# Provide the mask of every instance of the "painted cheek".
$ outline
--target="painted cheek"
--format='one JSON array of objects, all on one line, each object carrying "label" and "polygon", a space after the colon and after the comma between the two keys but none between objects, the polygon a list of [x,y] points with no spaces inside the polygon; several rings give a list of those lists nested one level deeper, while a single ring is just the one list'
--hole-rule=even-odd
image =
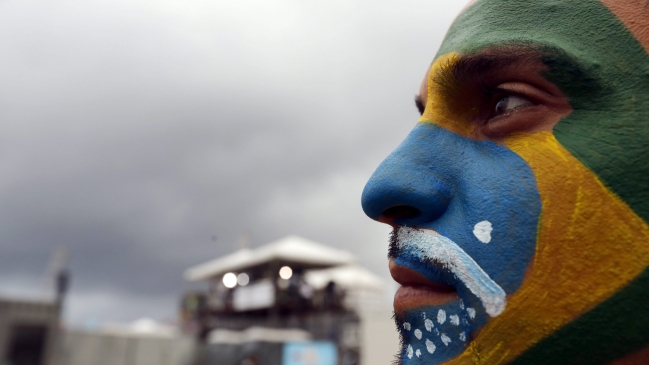
[{"label": "painted cheek", "polygon": [[[370,217],[376,219],[389,208],[399,205],[410,206],[422,214],[399,219],[395,223],[408,226],[432,229],[454,241],[471,257],[508,293],[515,291],[521,284],[527,266],[534,254],[536,243],[537,225],[541,207],[534,176],[527,163],[509,149],[489,141],[476,141],[458,135],[433,123],[419,123],[402,144],[381,164],[365,187],[362,198],[363,208]],[[426,271],[423,265],[419,270]]]},{"label": "painted cheek", "polygon": [[[481,332],[476,348],[483,351],[484,364],[507,363],[555,331],[571,323],[620,290],[624,290],[629,281],[641,274],[649,264],[649,226],[618,197],[609,190],[599,179],[560,144],[551,133],[542,132],[534,134],[518,134],[505,139],[505,145],[525,159],[534,172],[543,206],[542,218],[539,227],[536,253],[533,266],[521,287],[508,298],[508,307],[517,308],[490,320]],[[504,343],[508,344],[506,354],[489,351]],[[597,323],[607,322],[605,318],[598,318]]]}]

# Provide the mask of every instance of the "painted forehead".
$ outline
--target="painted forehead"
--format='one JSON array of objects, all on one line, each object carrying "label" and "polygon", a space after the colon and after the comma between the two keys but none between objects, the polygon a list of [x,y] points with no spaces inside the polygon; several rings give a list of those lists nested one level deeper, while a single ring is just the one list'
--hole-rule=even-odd
[{"label": "painted forehead", "polygon": [[[531,44],[542,45],[565,50],[572,53],[575,57],[597,61],[604,57],[612,57],[611,62],[631,58],[636,61],[638,57],[645,58],[647,53],[633,34],[642,34],[637,29],[631,30],[608,8],[598,1],[590,0],[547,1],[539,0],[520,1],[494,0],[480,0],[461,13],[450,29],[439,51],[438,56],[451,52],[466,54],[474,53],[482,49],[507,44]],[[649,11],[643,7],[645,13]]]}]

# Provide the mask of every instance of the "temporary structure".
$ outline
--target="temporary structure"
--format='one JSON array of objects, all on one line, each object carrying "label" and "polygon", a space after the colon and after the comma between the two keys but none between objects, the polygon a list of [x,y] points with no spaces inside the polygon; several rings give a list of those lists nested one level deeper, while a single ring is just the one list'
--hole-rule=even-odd
[{"label": "temporary structure", "polygon": [[360,265],[352,264],[328,269],[318,270],[310,270],[305,275],[305,281],[316,289],[322,289],[330,282],[334,282],[341,287],[348,290],[360,289],[380,292],[384,290],[385,285],[382,279]]},{"label": "temporary structure", "polygon": [[276,265],[298,267],[305,269],[322,269],[356,262],[355,257],[347,251],[332,248],[298,236],[289,236],[255,249],[241,249],[232,254],[186,269],[184,276],[187,281],[197,281],[206,280],[230,272],[237,272],[274,263]]}]

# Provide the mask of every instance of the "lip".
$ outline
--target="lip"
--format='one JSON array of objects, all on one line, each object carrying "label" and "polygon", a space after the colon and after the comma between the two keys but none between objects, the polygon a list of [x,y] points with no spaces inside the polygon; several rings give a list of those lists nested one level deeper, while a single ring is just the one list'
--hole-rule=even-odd
[{"label": "lip", "polygon": [[418,272],[401,265],[396,264],[394,259],[390,259],[389,264],[389,268],[392,278],[401,285],[395,294],[393,303],[395,312],[399,313],[411,308],[430,305],[438,305],[459,299],[456,288],[448,285],[431,281]]}]

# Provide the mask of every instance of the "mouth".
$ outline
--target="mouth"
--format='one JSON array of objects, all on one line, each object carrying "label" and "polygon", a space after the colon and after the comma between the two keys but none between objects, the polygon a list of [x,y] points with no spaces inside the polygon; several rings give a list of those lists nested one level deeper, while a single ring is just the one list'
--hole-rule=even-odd
[{"label": "mouth", "polygon": [[[395,228],[391,236],[389,254],[390,260],[390,270],[394,279],[402,285],[403,291],[395,296],[394,308],[397,313],[402,309],[412,308],[418,304],[426,305],[443,303],[458,298],[457,288],[465,289],[480,300],[487,314],[492,317],[498,316],[506,307],[506,293],[460,246],[450,239],[432,230],[401,226]],[[422,275],[420,270],[425,270],[426,276]]]},{"label": "mouth", "polygon": [[460,299],[459,298],[456,287],[449,285],[432,281],[428,279],[423,275],[416,271],[401,265],[395,263],[395,259],[389,260],[389,268],[392,278],[401,285],[397,291],[394,298],[394,307],[395,313],[400,313],[408,309],[423,306],[437,305]]}]

